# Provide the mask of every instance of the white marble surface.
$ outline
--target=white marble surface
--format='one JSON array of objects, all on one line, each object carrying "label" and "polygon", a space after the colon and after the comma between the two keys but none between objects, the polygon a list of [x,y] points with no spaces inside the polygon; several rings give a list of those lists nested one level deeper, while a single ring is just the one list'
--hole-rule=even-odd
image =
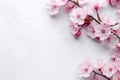
[{"label": "white marble surface", "polygon": [[[90,58],[92,59],[101,58],[106,60],[110,54],[110,50],[106,49],[99,44],[93,41],[83,34],[79,40],[74,39],[70,32],[69,28],[69,24],[68,17],[65,13],[61,12],[56,18],[51,18],[48,14],[45,8],[48,1],[50,0],[0,0],[0,80],[78,80],[77,73],[77,67],[81,60],[85,58]],[[108,11],[112,11],[110,10],[108,9]]]}]

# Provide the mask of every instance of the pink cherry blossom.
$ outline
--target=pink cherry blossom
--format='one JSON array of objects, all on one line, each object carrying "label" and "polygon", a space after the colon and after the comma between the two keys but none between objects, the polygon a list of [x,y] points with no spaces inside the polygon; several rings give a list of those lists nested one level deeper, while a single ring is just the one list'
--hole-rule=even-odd
[{"label": "pink cherry blossom", "polygon": [[115,14],[118,20],[120,20],[120,10],[117,10],[117,12]]},{"label": "pink cherry blossom", "polygon": [[84,24],[84,20],[86,16],[86,13],[84,9],[82,8],[74,8],[70,13],[69,19],[74,23],[76,23],[80,25],[83,25]]},{"label": "pink cherry blossom", "polygon": [[111,48],[118,42],[116,41],[118,41],[116,36],[112,35],[111,34],[108,38],[103,40],[102,43],[103,45],[108,47]]},{"label": "pink cherry blossom", "polygon": [[89,77],[91,72],[93,71],[92,64],[90,61],[85,61],[79,65],[79,72],[78,70],[79,77]]},{"label": "pink cherry blossom", "polygon": [[94,12],[91,6],[86,6],[85,8],[84,6],[85,13],[86,11],[87,16],[93,16],[94,14]]},{"label": "pink cherry blossom", "polygon": [[116,25],[118,26],[112,27],[112,30],[116,33],[114,34],[120,35],[120,25]]},{"label": "pink cherry blossom", "polygon": [[93,39],[95,39],[96,38],[95,33],[95,29],[96,25],[99,25],[94,21],[92,21],[90,25],[86,28],[86,31],[87,35]]},{"label": "pink cherry blossom", "polygon": [[115,43],[117,44],[113,47],[112,52],[115,54],[113,55],[120,56],[120,41],[119,43]]},{"label": "pink cherry blossom", "polygon": [[110,5],[116,7],[116,8],[120,8],[120,0],[108,0]]},{"label": "pink cherry blossom", "polygon": [[75,6],[75,4],[71,2],[68,2],[65,7],[67,12],[70,12]]},{"label": "pink cherry blossom", "polygon": [[82,27],[77,24],[71,23],[70,27],[71,29],[72,34],[76,37],[79,37],[81,34],[80,28]]},{"label": "pink cherry blossom", "polygon": [[97,11],[100,9],[105,7],[107,5],[105,3],[101,2],[96,2],[93,4],[93,8]]},{"label": "pink cherry blossom", "polygon": [[113,64],[109,63],[108,64],[104,64],[106,65],[102,68],[103,75],[107,76],[108,77],[112,77],[110,76],[114,75],[117,70]]},{"label": "pink cherry blossom", "polygon": [[102,22],[106,25],[112,25],[116,24],[116,20],[111,17],[107,17],[105,16],[103,17],[102,18]]},{"label": "pink cherry blossom", "polygon": [[96,71],[97,68],[99,70],[103,68],[105,64],[103,61],[104,60],[98,59],[93,63],[93,67]]},{"label": "pink cherry blossom", "polygon": [[100,76],[96,75],[95,77],[94,73],[92,74],[91,74],[88,80],[100,80]]},{"label": "pink cherry blossom", "polygon": [[94,4],[94,8],[97,12],[99,8],[99,4]]},{"label": "pink cherry blossom", "polygon": [[55,0],[56,3],[60,6],[62,6],[66,4],[68,0]]},{"label": "pink cherry blossom", "polygon": [[113,6],[115,6],[117,2],[117,0],[108,0],[110,5]]},{"label": "pink cherry blossom", "polygon": [[114,64],[115,64],[115,66],[118,70],[119,72],[120,70],[120,60],[116,60]]},{"label": "pink cherry blossom", "polygon": [[52,2],[48,4],[47,9],[50,15],[55,15],[59,13],[59,10],[60,8],[57,3],[53,2]]},{"label": "pink cherry blossom", "polygon": [[78,1],[80,5],[84,5],[84,4],[88,3],[89,0],[78,0]]},{"label": "pink cherry blossom", "polygon": [[120,72],[118,72],[120,71],[116,72],[113,76],[112,80],[120,80]]},{"label": "pink cherry blossom", "polygon": [[106,39],[110,36],[111,32],[111,31],[110,27],[112,26],[101,24],[96,27],[95,28],[95,35],[100,38],[101,42],[102,41]]}]

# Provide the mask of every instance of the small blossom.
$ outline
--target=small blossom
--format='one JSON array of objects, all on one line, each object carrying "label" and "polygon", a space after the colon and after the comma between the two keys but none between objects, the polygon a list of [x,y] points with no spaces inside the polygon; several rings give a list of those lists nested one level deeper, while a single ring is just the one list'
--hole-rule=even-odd
[{"label": "small blossom", "polygon": [[70,27],[71,29],[72,34],[76,37],[79,37],[81,34],[80,28],[82,27],[77,24],[71,23]]},{"label": "small blossom", "polygon": [[101,42],[102,41],[106,39],[110,36],[111,32],[111,31],[110,27],[112,26],[102,24],[100,26],[99,24],[96,28],[95,26],[95,35],[100,38]]},{"label": "small blossom", "polygon": [[85,13],[86,11],[87,16],[93,16],[94,14],[93,10],[91,6],[86,6],[88,7],[84,7]]},{"label": "small blossom", "polygon": [[115,80],[120,80],[120,72],[119,71],[114,74],[112,79]]},{"label": "small blossom", "polygon": [[120,35],[120,25],[118,25],[116,26],[111,28],[114,32],[115,34]]},{"label": "small blossom", "polygon": [[102,69],[103,75],[107,76],[108,77],[112,77],[110,76],[114,75],[117,70],[113,64],[109,63],[105,65]]},{"label": "small blossom", "polygon": [[115,66],[118,70],[119,72],[120,70],[120,60],[116,60],[115,62]]},{"label": "small blossom", "polygon": [[87,61],[83,62],[83,63],[79,65],[79,71],[78,74],[79,72],[79,77],[89,77],[91,72],[93,71],[92,64],[90,61]]},{"label": "small blossom", "polygon": [[112,17],[104,17],[106,16],[102,17],[102,20],[103,24],[108,25],[112,25],[116,24],[115,18],[114,20]]},{"label": "small blossom", "polygon": [[48,3],[47,9],[50,15],[55,15],[59,13],[59,11],[60,7],[56,4],[58,3],[52,2],[49,4]]},{"label": "small blossom", "polygon": [[89,0],[78,0],[78,1],[80,5],[84,5],[84,4],[88,3]]},{"label": "small blossom", "polygon": [[113,47],[112,52],[115,54],[113,55],[120,56],[120,41],[119,43],[115,43],[117,44]]},{"label": "small blossom", "polygon": [[94,10],[98,11],[100,9],[104,8],[106,6],[105,2],[96,2],[92,4],[94,9]]},{"label": "small blossom", "polygon": [[97,59],[93,64],[93,66],[95,70],[98,69],[99,70],[103,68],[104,66],[104,64],[103,60],[99,59]]},{"label": "small blossom", "polygon": [[66,11],[69,12],[75,7],[75,4],[71,2],[68,2],[65,7],[66,7]]},{"label": "small blossom", "polygon": [[78,23],[79,25],[83,25],[84,24],[84,20],[86,16],[86,13],[84,9],[82,8],[75,8],[71,11],[69,19],[74,23]]},{"label": "small blossom", "polygon": [[118,10],[115,14],[118,20],[120,20],[120,10]]},{"label": "small blossom", "polygon": [[88,80],[100,80],[100,76],[98,75],[95,76],[94,73],[92,73],[89,78]]},{"label": "small blossom", "polygon": [[95,28],[97,24],[95,21],[92,21],[90,25],[86,28],[86,31],[87,35],[93,39],[95,39],[96,38],[95,33]]},{"label": "small blossom", "polygon": [[120,8],[120,0],[108,0],[109,4],[114,7],[119,8]]},{"label": "small blossom", "polygon": [[55,0],[56,3],[60,6],[62,6],[66,4],[68,0]]},{"label": "small blossom", "polygon": [[117,39],[116,36],[112,35],[111,34],[108,38],[103,40],[102,43],[103,45],[108,47],[111,48],[117,43]]}]

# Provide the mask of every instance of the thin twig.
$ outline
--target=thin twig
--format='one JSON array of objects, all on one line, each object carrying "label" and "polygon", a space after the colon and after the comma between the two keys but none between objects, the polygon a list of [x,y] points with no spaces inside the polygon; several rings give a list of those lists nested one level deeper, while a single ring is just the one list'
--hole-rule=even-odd
[{"label": "thin twig", "polygon": [[101,24],[99,21],[92,16],[90,17],[99,24]]},{"label": "thin twig", "polygon": [[114,34],[112,35],[115,35],[119,40],[120,43],[120,37],[113,31],[110,32]]},{"label": "thin twig", "polygon": [[107,80],[111,80],[111,79],[104,75],[96,72],[94,71],[93,70],[94,75],[98,75],[103,77],[107,79]]},{"label": "thin twig", "polygon": [[97,17],[100,22],[102,22],[100,15],[99,15],[98,11],[96,11]]},{"label": "thin twig", "polygon": [[72,0],[68,0],[71,2],[75,4],[79,7],[81,7],[78,3],[78,1],[76,2]]}]

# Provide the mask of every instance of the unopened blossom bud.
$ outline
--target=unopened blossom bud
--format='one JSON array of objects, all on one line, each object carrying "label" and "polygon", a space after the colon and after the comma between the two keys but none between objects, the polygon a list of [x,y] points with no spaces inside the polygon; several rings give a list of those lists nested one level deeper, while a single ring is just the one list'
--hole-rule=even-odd
[{"label": "unopened blossom bud", "polygon": [[73,35],[76,37],[80,37],[81,35],[81,30],[79,30]]},{"label": "unopened blossom bud", "polygon": [[94,8],[97,12],[99,8],[99,6],[100,5],[96,4],[95,3]]}]

